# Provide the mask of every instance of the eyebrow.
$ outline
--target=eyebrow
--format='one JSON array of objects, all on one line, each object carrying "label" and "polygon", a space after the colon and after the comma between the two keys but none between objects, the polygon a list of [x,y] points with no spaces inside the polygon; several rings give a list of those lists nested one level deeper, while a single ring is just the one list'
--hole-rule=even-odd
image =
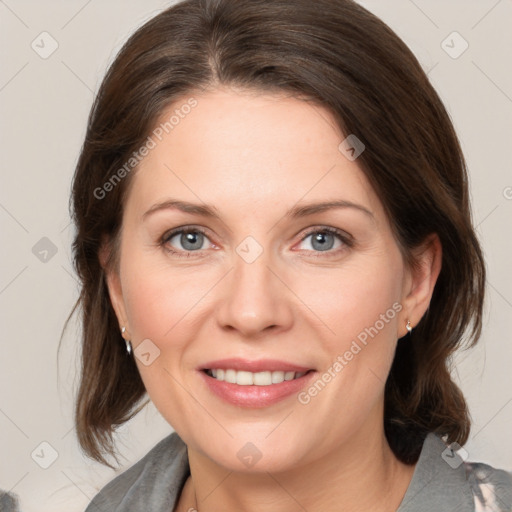
[{"label": "eyebrow", "polygon": [[202,205],[173,199],[169,199],[155,204],[142,215],[143,220],[158,211],[170,209],[176,209],[186,213],[213,218],[221,220],[216,208],[205,204]]},{"label": "eyebrow", "polygon": [[299,218],[337,208],[352,208],[362,212],[368,216],[373,220],[374,216],[370,210],[359,204],[345,200],[334,200],[330,201],[310,204],[302,206],[296,206],[287,212],[286,216],[292,218]]},{"label": "eyebrow", "polygon": [[[159,211],[171,209],[176,209],[185,213],[221,220],[222,220],[216,208],[206,204],[197,204],[173,199],[169,199],[152,205],[143,215],[142,218],[144,220],[151,215]],[[342,208],[352,208],[360,211],[374,220],[374,216],[372,212],[362,205],[346,200],[334,200],[330,201],[308,204],[301,206],[295,206],[286,213],[284,217],[293,218],[300,218],[333,209]]]}]

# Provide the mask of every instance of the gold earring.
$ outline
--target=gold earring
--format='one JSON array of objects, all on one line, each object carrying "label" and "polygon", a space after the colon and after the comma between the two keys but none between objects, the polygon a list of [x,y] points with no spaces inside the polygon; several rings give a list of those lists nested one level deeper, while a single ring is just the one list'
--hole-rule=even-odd
[{"label": "gold earring", "polygon": [[411,333],[413,328],[412,328],[410,320],[407,320],[406,327],[407,330],[409,334]]}]

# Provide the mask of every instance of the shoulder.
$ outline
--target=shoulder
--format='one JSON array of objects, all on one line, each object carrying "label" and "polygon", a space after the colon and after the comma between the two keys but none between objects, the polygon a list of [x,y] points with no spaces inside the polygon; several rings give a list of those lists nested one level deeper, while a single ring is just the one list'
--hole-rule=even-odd
[{"label": "shoulder", "polygon": [[142,459],[108,483],[92,500],[85,512],[97,512],[97,510],[108,510],[112,512],[128,512],[144,510],[151,510],[157,512],[170,509],[179,493],[189,473],[188,460],[186,446],[179,436],[174,432],[154,446]]},{"label": "shoulder", "polygon": [[512,473],[499,469],[493,467],[483,463],[473,462],[466,462],[464,464],[468,481],[474,496],[475,502],[475,510],[479,512],[512,512]]},{"label": "shoulder", "polygon": [[512,512],[512,473],[478,462],[466,462],[467,454],[464,449],[455,443],[448,445],[440,435],[430,432],[426,437],[410,483],[398,512]]}]

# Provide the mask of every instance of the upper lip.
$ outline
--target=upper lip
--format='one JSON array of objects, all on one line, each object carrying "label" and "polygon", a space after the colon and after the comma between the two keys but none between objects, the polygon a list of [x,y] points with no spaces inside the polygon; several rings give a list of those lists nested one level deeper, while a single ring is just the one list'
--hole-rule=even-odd
[{"label": "upper lip", "polygon": [[239,371],[248,371],[254,373],[266,371],[283,371],[306,372],[312,368],[306,367],[296,364],[280,360],[272,359],[249,360],[240,358],[228,358],[209,362],[208,362],[200,366],[199,370],[216,369],[233,369]]}]

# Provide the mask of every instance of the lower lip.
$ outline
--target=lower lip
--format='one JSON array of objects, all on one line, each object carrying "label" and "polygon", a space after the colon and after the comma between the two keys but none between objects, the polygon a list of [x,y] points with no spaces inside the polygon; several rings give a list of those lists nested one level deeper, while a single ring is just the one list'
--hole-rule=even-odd
[{"label": "lower lip", "polygon": [[311,371],[299,378],[276,384],[272,384],[267,386],[249,385],[240,385],[218,380],[208,375],[203,371],[199,371],[204,381],[210,390],[218,396],[231,404],[243,407],[262,408],[276,403],[294,394],[297,394],[309,381],[316,372]]}]

